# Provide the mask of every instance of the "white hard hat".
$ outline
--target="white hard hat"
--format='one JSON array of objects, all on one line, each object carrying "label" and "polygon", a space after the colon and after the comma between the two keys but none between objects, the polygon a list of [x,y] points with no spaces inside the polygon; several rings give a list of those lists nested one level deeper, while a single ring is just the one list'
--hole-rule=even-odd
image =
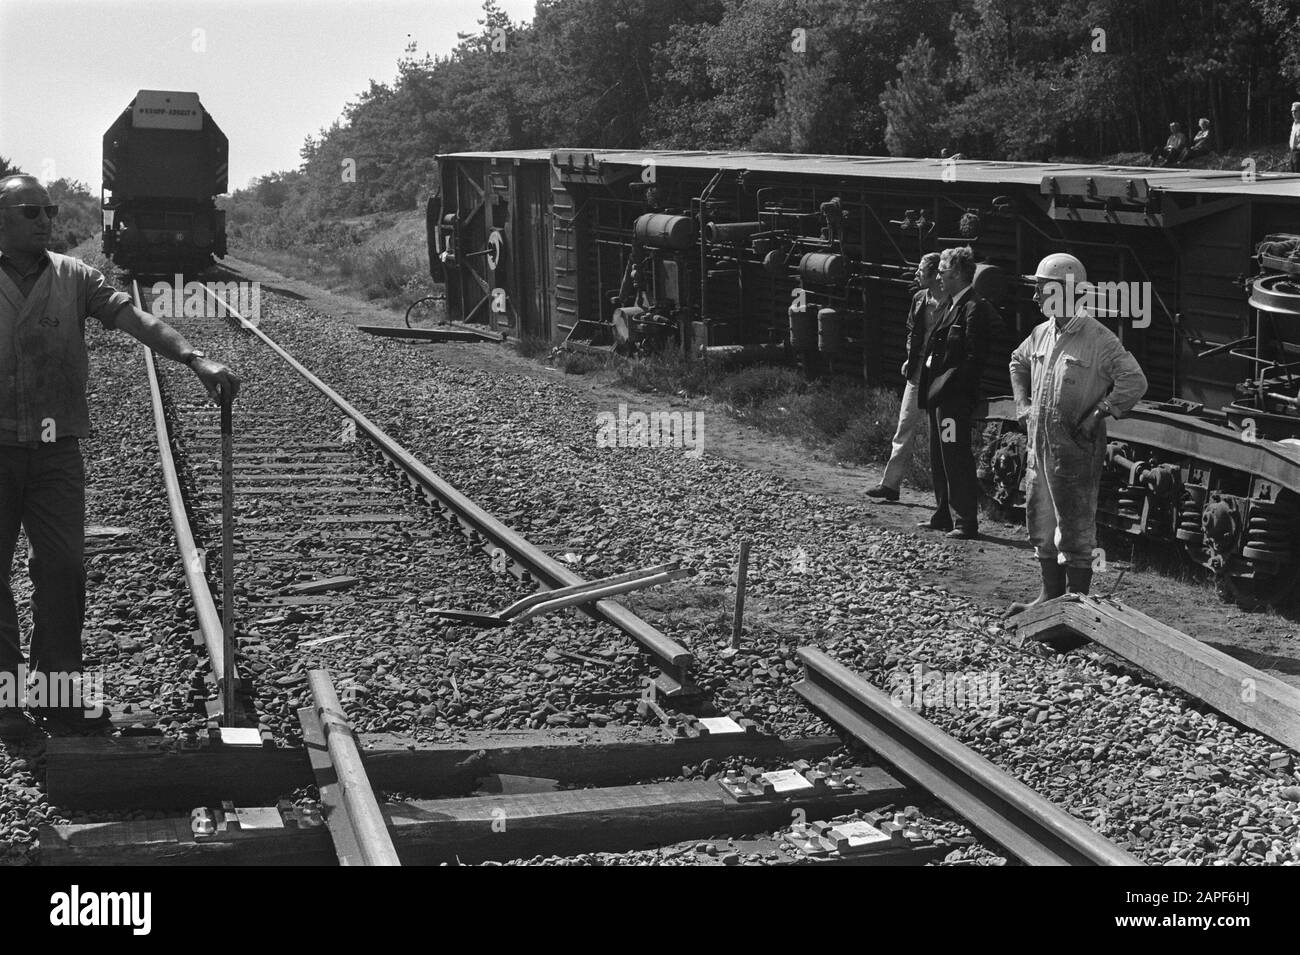
[{"label": "white hard hat", "polygon": [[1065,281],[1067,276],[1072,276],[1075,284],[1086,281],[1086,271],[1082,263],[1074,256],[1067,253],[1053,253],[1043,258],[1038,265],[1035,274],[1022,276],[1029,281],[1048,280]]}]

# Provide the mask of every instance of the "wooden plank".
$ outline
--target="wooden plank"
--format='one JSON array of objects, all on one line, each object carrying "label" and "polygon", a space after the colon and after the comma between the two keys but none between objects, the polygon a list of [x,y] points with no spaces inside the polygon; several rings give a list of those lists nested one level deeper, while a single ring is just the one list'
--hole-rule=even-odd
[{"label": "wooden plank", "polygon": [[1018,633],[1041,640],[1063,629],[1096,642],[1152,674],[1203,701],[1230,718],[1292,749],[1300,752],[1300,690],[1115,600],[1084,597],[1072,600],[1056,599],[1018,616]]},{"label": "wooden plank", "polygon": [[[698,781],[389,804],[384,807],[393,841],[403,864],[420,865],[520,858],[549,854],[641,849],[681,840],[774,829],[789,825],[797,808],[810,820],[899,803],[915,795],[881,768],[862,769],[856,792],[791,799],[738,803],[727,798],[716,782]],[[188,818],[41,827],[42,865],[333,864],[329,838],[322,829],[272,829],[231,832],[196,840],[191,833]]]},{"label": "wooden plank", "polygon": [[[322,482],[312,486],[292,486],[288,487],[244,484],[234,488],[237,495],[255,495],[265,497],[291,497],[298,498],[309,497],[314,502],[322,498],[343,497],[342,502],[331,501],[331,506],[336,506],[340,503],[370,508],[381,507],[392,502],[393,494],[380,488],[363,488],[371,493],[363,496],[355,486],[331,484],[327,486]],[[204,488],[198,492],[200,498],[215,498],[221,494],[218,488]]]},{"label": "wooden plank", "polygon": [[[493,773],[557,779],[567,785],[616,785],[682,773],[682,768],[737,755],[757,760],[819,760],[840,746],[835,735],[784,740],[760,735],[702,737],[672,742],[662,731],[625,727],[599,730],[478,732],[452,743],[420,743],[392,734],[362,734],[366,770],[376,789],[431,796],[465,795],[473,791],[479,778]],[[229,800],[245,805],[270,804],[295,789],[315,781],[304,749],[253,749],[218,746],[198,751],[178,751],[157,737],[55,737],[47,742],[47,794],[51,803],[69,809],[188,809]]]},{"label": "wooden plank", "polygon": [[[366,750],[367,767],[377,787],[402,791],[387,781],[398,779],[413,785],[404,791],[413,793],[446,792],[449,781],[459,775],[462,786],[472,786],[474,779],[490,773],[558,779],[568,785],[608,786],[682,773],[684,766],[698,766],[708,759],[721,760],[735,755],[760,760],[815,760],[830,754],[841,744],[837,736],[821,736],[784,740],[774,737],[747,734],[712,736],[670,741],[662,731],[623,727],[550,733],[507,731],[473,734],[453,749],[413,751],[391,744],[382,751]],[[378,738],[366,737],[362,742],[373,746]]]},{"label": "wooden plank", "polygon": [[[318,482],[324,479],[340,482],[362,482],[374,479],[374,475],[354,472],[350,473],[327,469],[323,469],[311,474],[281,473],[277,471],[263,472],[263,467],[238,469],[238,474],[242,477],[263,482],[264,485],[273,485],[296,482]],[[354,487],[355,483],[346,486]]]},{"label": "wooden plank", "polygon": [[1010,621],[1016,628],[1017,636],[1022,639],[1032,639],[1052,643],[1062,640],[1077,641],[1080,637],[1065,622],[1060,600],[1050,600],[1015,615]]},{"label": "wooden plank", "polygon": [[341,575],[305,581],[288,585],[282,588],[282,592],[286,594],[314,594],[349,588],[359,582],[359,578],[353,576]]},{"label": "wooden plank", "polygon": [[[270,453],[244,456],[250,458],[257,458],[243,465],[237,465],[236,472],[242,475],[258,475],[262,472],[276,472],[265,476],[272,479],[289,479],[289,476],[281,476],[280,472],[291,471],[304,473],[293,477],[304,479],[333,476],[338,473],[336,464],[332,466],[319,460],[315,455],[309,460],[294,461],[262,460],[264,458],[277,458],[281,456]],[[356,455],[339,453],[327,456],[331,460],[340,460],[355,459]]]},{"label": "wooden plank", "polygon": [[57,737],[47,740],[47,795],[51,802],[69,809],[191,809],[202,805],[219,806],[224,799],[243,805],[273,804],[280,797],[314,781],[304,749],[273,749],[219,746],[197,751],[176,751],[159,737]]},{"label": "wooden plank", "polygon": [[484,341],[499,342],[504,340],[504,335],[486,330],[478,330],[461,326],[457,327],[408,328],[400,327],[358,325],[357,330],[377,336],[429,341],[442,343],[451,342],[480,342]]},{"label": "wooden plank", "polygon": [[273,607],[298,606],[350,606],[356,602],[354,598],[333,596],[329,594],[309,594],[301,595],[270,596],[260,599],[249,600],[247,604],[248,608],[263,609]]},{"label": "wooden plank", "polygon": [[344,524],[367,523],[396,523],[413,522],[423,519],[409,514],[385,513],[365,513],[356,515],[340,516],[336,515],[322,516],[310,516],[305,519],[314,524]]}]

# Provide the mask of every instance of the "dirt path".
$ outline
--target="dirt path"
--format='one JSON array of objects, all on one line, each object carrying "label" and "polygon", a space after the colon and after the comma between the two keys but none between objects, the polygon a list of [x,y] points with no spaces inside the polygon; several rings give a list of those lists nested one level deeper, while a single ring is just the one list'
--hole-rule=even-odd
[{"label": "dirt path", "polygon": [[[1274,613],[1248,613],[1220,601],[1210,586],[1153,571],[1128,570],[1114,594],[1137,609],[1255,667],[1300,688],[1300,624]],[[708,415],[704,452],[776,474],[792,484],[820,494],[829,501],[860,501],[864,491],[879,482],[879,466],[848,466],[824,460],[795,443],[761,432],[720,412]],[[950,572],[932,581],[994,608],[1037,591],[1038,571],[1022,527],[986,519],[981,528],[986,538],[973,542],[952,541],[949,545],[962,554]],[[621,402],[631,411],[697,410],[699,405],[660,395],[644,395],[615,386],[609,373],[568,376],[551,367],[518,356],[511,347],[488,344],[416,345],[410,347],[437,349],[440,360],[477,368],[488,368],[519,376],[558,379],[576,391],[589,395],[598,406],[615,412]],[[290,296],[353,324],[401,326],[401,314],[323,290],[256,265],[227,257],[225,265],[248,279],[262,282],[264,290]],[[899,503],[878,505],[873,512],[883,526],[909,533],[929,534],[915,525],[929,516],[933,501],[931,493],[903,489]],[[1119,574],[1112,568],[1096,576],[1093,591],[1104,594],[1114,589]]]}]

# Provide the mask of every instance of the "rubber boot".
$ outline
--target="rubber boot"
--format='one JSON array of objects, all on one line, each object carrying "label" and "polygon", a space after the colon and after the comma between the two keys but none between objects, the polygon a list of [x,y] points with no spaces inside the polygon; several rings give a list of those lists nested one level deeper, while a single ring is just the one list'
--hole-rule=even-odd
[{"label": "rubber boot", "polygon": [[1067,569],[1058,563],[1055,558],[1039,558],[1042,580],[1039,594],[1034,600],[1027,602],[1015,602],[1008,607],[1007,615],[1012,616],[1018,614],[1047,600],[1060,596],[1066,592],[1067,580]]},{"label": "rubber boot", "polygon": [[1091,567],[1066,566],[1065,572],[1068,583],[1068,592],[1086,596],[1089,592],[1093,572]]}]

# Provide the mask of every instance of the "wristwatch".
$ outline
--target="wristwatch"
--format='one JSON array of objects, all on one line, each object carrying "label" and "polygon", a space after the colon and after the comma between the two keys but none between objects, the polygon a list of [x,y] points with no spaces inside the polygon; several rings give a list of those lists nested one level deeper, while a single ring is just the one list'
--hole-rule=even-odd
[{"label": "wristwatch", "polygon": [[195,349],[190,349],[183,359],[183,363],[187,366],[191,366],[192,362],[197,358],[206,358],[207,356],[205,352]]}]

